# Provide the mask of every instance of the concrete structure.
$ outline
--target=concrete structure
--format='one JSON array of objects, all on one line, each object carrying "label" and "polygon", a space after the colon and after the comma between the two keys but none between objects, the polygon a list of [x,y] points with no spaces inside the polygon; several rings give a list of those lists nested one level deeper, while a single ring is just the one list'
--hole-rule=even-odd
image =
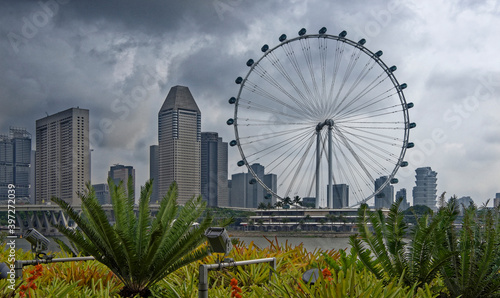
[{"label": "concrete structure", "polygon": [[102,184],[98,184],[92,185],[95,191],[95,193],[96,197],[101,205],[110,204],[111,204],[110,194],[109,189],[109,187],[107,183],[100,183]]},{"label": "concrete structure", "polygon": [[80,205],[81,201],[77,194],[85,190],[85,184],[91,180],[90,171],[89,128],[89,109],[71,108],[69,109],[43,118],[36,121],[36,204],[41,204],[45,202],[49,202],[51,197],[55,196],[64,200],[72,205]]},{"label": "concrete structure", "polygon": [[[231,192],[230,203],[231,207],[253,208],[257,208],[260,203],[269,204],[267,203],[276,204],[276,197],[266,198],[267,192],[255,179],[251,173],[239,173],[233,175],[230,183],[231,187],[230,194]],[[268,187],[275,192],[277,191],[277,175],[270,173],[265,175],[265,169],[262,165],[255,163],[250,166],[255,173],[264,183]]]},{"label": "concrete structure", "polygon": [[201,193],[203,198],[207,201],[207,205],[215,207],[229,206],[229,196],[227,183],[228,171],[228,144],[218,137],[218,133],[214,132],[202,132],[201,137]]},{"label": "concrete structure", "polygon": [[158,160],[158,145],[154,145],[150,146],[150,165],[149,169],[150,177],[153,181],[153,188],[152,193],[150,199],[150,203],[155,203],[159,202],[160,198],[159,199],[158,188],[159,183],[158,174],[159,167]]},{"label": "concrete structure", "polygon": [[401,203],[400,202],[399,210],[403,211],[411,207],[408,201],[407,200],[407,192],[406,188],[403,188],[396,192],[396,194],[395,199],[397,200],[401,198],[403,199]]},{"label": "concrete structure", "polygon": [[201,194],[201,113],[191,93],[187,87],[181,86],[174,86],[170,90],[158,114],[158,153],[159,157],[158,180],[158,191],[160,199],[166,194],[172,182],[176,181],[178,185],[178,204],[184,204],[194,196]]},{"label": "concrete structure", "polygon": [[[122,181],[123,182],[123,186],[125,190],[125,193],[128,197],[128,187],[129,179],[132,179],[131,184],[132,182],[132,188],[135,192],[135,169],[131,166],[125,166],[120,164],[116,164],[112,166],[111,166],[107,176],[114,180],[115,185],[119,185]],[[135,198],[135,193],[134,194],[134,200]]]},{"label": "concrete structure", "polygon": [[[388,208],[392,207],[391,206],[394,202],[394,188],[389,182],[386,186],[375,194],[375,209]],[[379,190],[382,185],[388,180],[388,176],[383,176],[377,179],[376,178],[374,185],[374,189],[375,191]]]},{"label": "concrete structure", "polygon": [[437,195],[437,172],[433,171],[430,167],[422,167],[416,169],[416,185],[413,189],[413,206],[418,205],[422,205],[427,206],[433,210],[433,211],[437,211],[436,201]]},{"label": "concrete structure", "polygon": [[8,197],[9,184],[15,185],[15,196],[18,201],[23,200],[27,203],[32,203],[31,192],[32,173],[31,144],[31,134],[26,129],[10,127],[9,131],[9,135],[0,135],[0,203],[7,203]]},{"label": "concrete structure", "polygon": [[500,193],[496,193],[496,195],[494,199],[494,207],[498,207],[496,208],[500,207]]}]

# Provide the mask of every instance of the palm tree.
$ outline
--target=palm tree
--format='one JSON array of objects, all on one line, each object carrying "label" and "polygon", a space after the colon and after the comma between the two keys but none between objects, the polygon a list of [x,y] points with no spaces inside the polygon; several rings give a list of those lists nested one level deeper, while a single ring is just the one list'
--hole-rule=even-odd
[{"label": "palm tree", "polygon": [[[399,211],[400,199],[391,206],[387,219],[381,210],[370,211],[365,203],[358,209],[358,226],[360,234],[360,239],[355,235],[350,237],[350,242],[352,249],[359,257],[366,267],[380,279],[401,278],[407,286],[419,285],[431,282],[445,263],[451,259],[453,253],[441,249],[441,245],[444,240],[445,231],[451,228],[457,214],[441,212],[430,219],[429,214],[418,219],[417,223],[410,233],[410,243],[404,241],[408,227],[403,218],[403,214]],[[369,229],[371,224],[373,232]]]},{"label": "palm tree", "polygon": [[[454,254],[450,261],[445,264],[441,271],[441,276],[452,297],[500,297],[500,217],[499,210],[487,210],[482,212],[475,205],[471,205],[465,209],[462,224],[462,228],[458,233],[454,228],[448,229],[442,243],[446,249]],[[459,207],[456,200],[456,197],[452,197],[448,203],[443,209],[443,212],[454,212],[458,213]]]},{"label": "palm tree", "polygon": [[296,206],[302,206],[302,200],[299,196],[295,196],[293,199],[292,203]]},{"label": "palm tree", "polygon": [[[134,192],[132,184],[128,184],[128,196],[125,195],[125,190],[122,184],[116,186],[112,179],[108,179],[115,220],[115,224],[111,225],[104,211],[96,198],[94,189],[88,183],[86,193],[79,194],[82,202],[82,213],[80,214],[64,201],[58,198],[51,199],[78,224],[78,229],[72,230],[60,224],[56,226],[61,233],[78,246],[80,250],[94,256],[96,260],[104,264],[123,282],[124,286],[119,293],[124,297],[132,297],[138,295],[145,297],[150,295],[150,287],[174,271],[190,263],[201,259],[208,254],[208,248],[205,244],[204,231],[214,222],[211,213],[203,217],[198,225],[194,225],[203,214],[206,204],[201,197],[194,197],[181,208],[177,205],[177,183],[172,183],[168,192],[161,202],[156,217],[152,218],[149,206],[149,202],[152,191],[152,180],[148,181],[141,189],[137,217],[134,212]],[[226,220],[223,225],[230,223]]]}]

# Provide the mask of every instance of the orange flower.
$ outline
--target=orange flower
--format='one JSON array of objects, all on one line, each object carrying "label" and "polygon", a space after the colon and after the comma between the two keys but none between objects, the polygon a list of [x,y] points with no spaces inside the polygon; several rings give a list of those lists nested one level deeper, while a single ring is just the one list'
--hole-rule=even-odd
[{"label": "orange flower", "polygon": [[322,273],[324,278],[331,277],[332,275],[332,274],[328,268],[324,268],[326,269],[323,269]]},{"label": "orange flower", "polygon": [[231,297],[240,298],[242,297],[240,293],[242,292],[242,290],[239,286],[238,288],[238,281],[234,278],[232,278],[230,282],[231,288]]}]

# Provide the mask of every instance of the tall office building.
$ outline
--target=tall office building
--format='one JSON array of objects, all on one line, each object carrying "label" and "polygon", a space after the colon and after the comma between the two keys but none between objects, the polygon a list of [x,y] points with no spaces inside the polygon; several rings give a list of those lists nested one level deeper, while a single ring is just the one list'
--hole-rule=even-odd
[{"label": "tall office building", "polygon": [[12,183],[15,187],[15,193],[18,200],[22,199],[27,203],[31,203],[31,145],[31,134],[23,128],[18,128],[10,127],[9,131],[9,135],[0,135],[0,202],[7,202],[8,198],[8,185]]},{"label": "tall office building", "polygon": [[[376,209],[385,208],[390,208],[394,201],[394,188],[389,182],[384,188],[377,193],[375,195],[375,207]],[[387,181],[388,177],[387,176],[383,176],[375,180],[374,187],[375,191],[376,191]]]},{"label": "tall office building", "polygon": [[416,169],[416,185],[413,189],[413,205],[422,205],[427,206],[433,210],[433,211],[437,211],[436,201],[437,195],[437,172],[433,171],[430,167],[422,167]]},{"label": "tall office building", "polygon": [[158,188],[159,198],[163,197],[167,192],[172,182],[176,180],[178,187],[178,203],[184,204],[195,195],[201,195],[201,189],[201,113],[191,93],[187,87],[181,86],[174,86],[170,90],[158,114],[159,135],[158,139],[159,143],[158,152],[159,158],[158,177],[159,183]]},{"label": "tall office building", "polygon": [[101,205],[107,204],[111,204],[110,193],[109,189],[109,185],[106,183],[100,183],[102,184],[98,184],[92,185],[95,191],[95,195],[97,199]]},{"label": "tall office building", "polygon": [[[327,207],[330,208],[337,209],[344,208],[348,207],[349,193],[349,186],[345,184],[334,184],[332,187],[333,191],[332,198],[332,202],[329,202]],[[327,187],[327,195],[329,191]]]},{"label": "tall office building", "polygon": [[406,188],[403,188],[396,192],[396,196],[395,199],[398,200],[401,198],[402,198],[402,202],[400,203],[399,210],[403,211],[409,208],[410,206],[409,202],[407,200],[407,193]]},{"label": "tall office building", "polygon": [[496,208],[500,207],[500,193],[496,193],[496,195],[494,199],[494,207],[496,207]]},{"label": "tall office building", "polygon": [[474,203],[473,199],[469,196],[464,196],[458,199],[457,200],[458,206],[460,211],[460,215],[464,215],[464,210],[470,206],[471,204],[475,204]]},{"label": "tall office building", "polygon": [[[262,203],[267,204],[267,203],[276,204],[276,197],[268,198],[266,197],[268,193],[255,179],[251,173],[239,173],[232,175],[231,183],[231,190],[230,205],[233,207],[256,208]],[[269,189],[275,192],[277,191],[277,176],[271,173],[265,174],[263,166],[257,163],[251,165],[252,169],[255,173]]]},{"label": "tall office building", "polygon": [[43,118],[36,121],[36,204],[41,204],[44,202],[49,202],[51,197],[55,196],[65,201],[71,205],[79,205],[82,203],[77,193],[85,191],[85,184],[91,180],[90,171],[89,128],[89,109],[71,108],[69,109]]},{"label": "tall office building", "polygon": [[[115,185],[119,185],[122,181],[123,182],[123,186],[125,190],[125,193],[128,197],[128,183],[131,178],[132,188],[135,192],[135,169],[131,166],[125,166],[120,164],[116,164],[112,166],[111,166],[107,176],[114,180]],[[135,193],[134,194],[134,199],[135,197]]]},{"label": "tall office building", "polygon": [[159,182],[158,175],[159,166],[158,165],[158,145],[151,145],[150,148],[150,165],[149,169],[150,173],[150,177],[153,181],[152,193],[150,199],[150,203],[154,204],[159,203],[158,186]]},{"label": "tall office building", "polygon": [[223,142],[216,132],[202,132],[201,137],[201,192],[202,196],[207,202],[207,206],[229,206],[227,179],[228,173],[228,146],[227,142]]}]

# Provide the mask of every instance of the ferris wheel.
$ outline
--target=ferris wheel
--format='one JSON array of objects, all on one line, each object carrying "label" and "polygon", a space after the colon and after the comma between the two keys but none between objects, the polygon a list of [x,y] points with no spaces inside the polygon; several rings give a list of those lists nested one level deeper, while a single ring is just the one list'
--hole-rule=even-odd
[{"label": "ferris wheel", "polygon": [[[397,66],[387,66],[381,59],[382,51],[373,52],[365,47],[366,40],[362,39],[356,42],[346,38],[346,31],[342,31],[338,36],[327,34],[324,27],[316,34],[306,34],[306,29],[301,29],[296,37],[289,39],[283,33],[279,38],[279,44],[271,48],[267,44],[261,47],[262,56],[257,60],[249,59],[245,64],[250,68],[245,77],[238,77],[235,82],[240,85],[238,96],[229,98],[229,103],[234,105],[234,115],[226,124],[234,126],[235,138],[229,145],[238,147],[242,159],[237,162],[238,166],[247,166],[248,170],[267,192],[267,197],[285,198],[294,196],[315,198],[318,207],[331,207],[333,198],[339,186],[348,191],[349,205],[354,206],[368,201],[390,183],[397,183],[395,176],[399,168],[409,165],[404,159],[405,151],[415,145],[409,141],[410,129],[416,127],[415,123],[410,122],[408,110],[414,105],[406,102],[403,91],[408,85],[399,83],[394,74]],[[265,167],[265,172],[275,174],[277,178],[277,189],[273,189],[263,181],[262,176],[255,173],[251,165],[257,163]],[[381,177],[386,179],[375,188],[375,181]]]}]

